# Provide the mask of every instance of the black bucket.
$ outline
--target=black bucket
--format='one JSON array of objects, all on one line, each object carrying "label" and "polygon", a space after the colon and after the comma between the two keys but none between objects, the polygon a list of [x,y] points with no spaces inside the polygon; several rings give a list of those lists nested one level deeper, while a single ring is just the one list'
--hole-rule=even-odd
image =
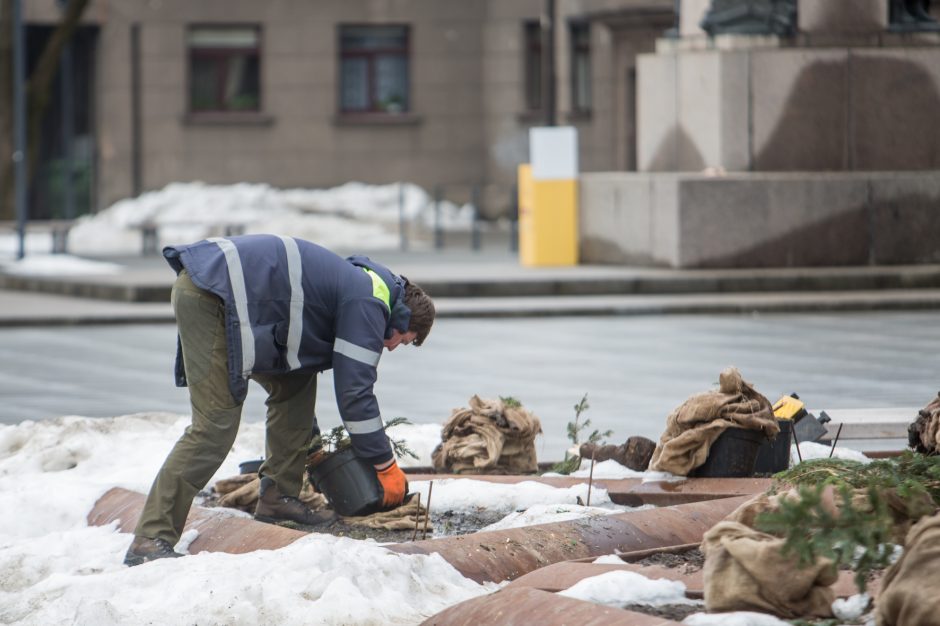
[{"label": "black bucket", "polygon": [[762,442],[766,439],[763,431],[733,427],[727,429],[713,442],[705,463],[689,472],[689,477],[749,477],[753,475],[758,450]]},{"label": "black bucket", "polygon": [[258,459],[243,462],[239,464],[239,470],[241,474],[257,474],[265,459]]},{"label": "black bucket", "polygon": [[373,465],[356,456],[354,450],[350,447],[330,454],[322,461],[308,470],[310,480],[318,492],[324,494],[336,512],[343,516],[359,516],[371,514],[379,510],[382,504],[384,493]]},{"label": "black bucket", "polygon": [[777,421],[780,431],[775,440],[765,440],[759,448],[754,470],[758,474],[774,474],[788,469],[790,461],[790,448],[792,440],[792,434],[793,420],[787,419],[778,419]]}]

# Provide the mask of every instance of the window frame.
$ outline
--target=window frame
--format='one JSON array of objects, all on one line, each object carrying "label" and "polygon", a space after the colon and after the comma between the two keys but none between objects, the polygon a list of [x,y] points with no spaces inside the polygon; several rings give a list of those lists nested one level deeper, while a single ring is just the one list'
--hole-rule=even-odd
[{"label": "window frame", "polygon": [[542,64],[544,60],[542,45],[541,23],[537,20],[525,20],[522,25],[523,73],[523,96],[524,110],[528,113],[536,113],[541,111],[543,107],[542,100]]},{"label": "window frame", "polygon": [[[263,24],[256,22],[245,23],[233,22],[217,22],[205,23],[198,22],[186,24],[185,46],[186,78],[185,109],[187,116],[197,118],[260,116],[264,109],[264,69],[263,65],[264,35]],[[220,93],[215,94],[214,108],[194,108],[193,103],[193,62],[196,57],[218,59],[227,59],[233,52],[242,53],[246,51],[253,52],[257,61],[258,74],[257,105],[251,109],[215,108],[219,105],[224,105],[224,98],[221,92],[226,84],[223,80],[219,82]],[[217,30],[221,31],[252,28],[256,34],[256,43],[254,48],[218,48],[208,47],[194,48],[189,42],[189,37],[195,30]],[[222,66],[228,68],[228,60]]]},{"label": "window frame", "polygon": [[[593,107],[593,86],[591,44],[591,23],[587,20],[570,20],[568,24],[569,52],[569,81],[571,113],[578,115],[590,114]],[[587,67],[585,80],[587,84],[587,102],[581,102],[579,96],[579,79],[581,75],[578,69],[577,61],[579,54],[583,54],[587,60]],[[576,31],[584,32],[585,38],[583,42],[576,37]]]},{"label": "window frame", "polygon": [[[369,23],[350,22],[336,24],[337,95],[336,105],[337,115],[341,118],[399,116],[409,116],[413,115],[412,96],[412,24],[396,22]],[[400,54],[405,63],[404,104],[399,111],[394,111],[382,106],[378,99],[377,57],[381,55],[392,55]],[[343,46],[344,30],[358,28],[403,28],[405,44],[401,47],[391,47],[345,50]],[[367,62],[368,108],[360,109],[345,108],[343,99],[344,87],[343,61],[350,58],[365,58]]]}]

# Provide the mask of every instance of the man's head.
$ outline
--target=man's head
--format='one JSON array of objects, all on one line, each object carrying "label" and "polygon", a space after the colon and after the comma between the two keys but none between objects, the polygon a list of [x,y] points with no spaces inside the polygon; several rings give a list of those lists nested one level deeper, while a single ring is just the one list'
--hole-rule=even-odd
[{"label": "man's head", "polygon": [[411,344],[417,346],[422,345],[430,331],[435,319],[436,310],[432,300],[419,286],[402,277],[405,283],[403,299],[405,305],[410,309],[411,313],[408,328],[408,334],[415,333],[415,337]]}]

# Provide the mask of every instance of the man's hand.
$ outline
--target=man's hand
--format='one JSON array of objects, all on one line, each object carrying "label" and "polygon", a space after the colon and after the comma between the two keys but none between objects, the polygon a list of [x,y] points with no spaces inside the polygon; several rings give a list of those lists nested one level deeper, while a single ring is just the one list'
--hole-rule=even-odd
[{"label": "man's hand", "polygon": [[393,459],[386,465],[376,466],[377,474],[384,491],[383,508],[387,509],[396,507],[402,503],[406,494],[408,487],[407,479],[404,473]]}]

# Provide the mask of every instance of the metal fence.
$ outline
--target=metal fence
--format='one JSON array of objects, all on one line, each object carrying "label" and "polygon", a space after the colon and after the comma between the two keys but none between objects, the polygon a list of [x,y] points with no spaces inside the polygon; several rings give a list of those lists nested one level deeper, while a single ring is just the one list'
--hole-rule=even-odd
[{"label": "metal fence", "polygon": [[[434,249],[467,245],[464,239],[468,239],[469,248],[477,252],[483,248],[485,238],[503,226],[507,230],[509,251],[516,252],[518,248],[518,195],[516,185],[507,185],[476,183],[452,183],[434,185],[426,208],[432,216],[430,231],[432,245]],[[415,232],[422,226],[407,215],[404,184],[399,184],[398,200],[400,249],[405,251],[410,248]],[[467,238],[463,233],[448,231],[444,224],[444,209],[446,205],[469,206],[471,213],[471,220]]]}]

